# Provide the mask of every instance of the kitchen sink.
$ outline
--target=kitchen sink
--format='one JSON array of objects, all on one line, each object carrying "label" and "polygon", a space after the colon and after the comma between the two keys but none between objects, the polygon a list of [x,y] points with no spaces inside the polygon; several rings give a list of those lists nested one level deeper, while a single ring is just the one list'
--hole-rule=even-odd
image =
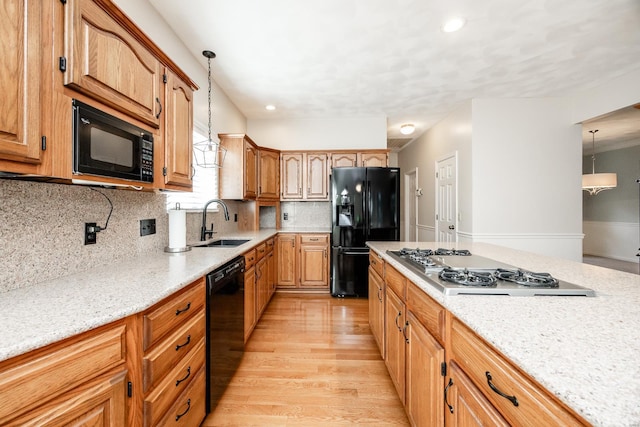
[{"label": "kitchen sink", "polygon": [[211,242],[194,245],[194,247],[235,247],[243,244],[249,241],[249,239],[219,239]]}]

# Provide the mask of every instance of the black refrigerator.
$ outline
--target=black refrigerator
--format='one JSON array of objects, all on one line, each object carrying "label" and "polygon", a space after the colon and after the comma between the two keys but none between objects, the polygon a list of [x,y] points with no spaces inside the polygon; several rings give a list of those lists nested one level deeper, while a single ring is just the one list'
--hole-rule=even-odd
[{"label": "black refrigerator", "polygon": [[369,249],[364,242],[371,241],[397,241],[400,237],[400,168],[354,168],[333,168],[331,176],[332,216],[331,255],[331,295],[335,297],[368,297],[368,265]]}]

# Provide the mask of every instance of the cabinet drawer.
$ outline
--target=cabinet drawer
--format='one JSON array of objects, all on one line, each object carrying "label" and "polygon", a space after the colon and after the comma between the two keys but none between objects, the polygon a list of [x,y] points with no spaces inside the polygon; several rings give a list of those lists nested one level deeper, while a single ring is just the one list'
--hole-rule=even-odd
[{"label": "cabinet drawer", "polygon": [[255,249],[251,249],[253,250],[248,251],[244,254],[245,262],[245,270],[249,269],[251,267],[255,264],[256,260],[256,253]]},{"label": "cabinet drawer", "polygon": [[4,425],[6,421],[66,392],[75,388],[89,379],[125,362],[125,338],[126,326],[121,323],[104,330],[85,334],[86,338],[61,346],[56,346],[55,350],[44,352],[33,358],[21,359],[18,365],[0,372],[0,425]]},{"label": "cabinet drawer", "polygon": [[168,300],[161,302],[158,308],[154,309],[144,316],[143,322],[144,326],[143,348],[145,351],[165,335],[176,328],[188,318],[198,311],[204,306],[205,298],[205,294],[204,277],[195,282],[197,284],[187,291]]},{"label": "cabinet drawer", "polygon": [[276,239],[272,238],[266,241],[266,249],[267,253],[275,249],[275,240]]},{"label": "cabinet drawer", "polygon": [[445,341],[445,319],[446,311],[443,307],[430,297],[416,285],[408,281],[407,294],[407,309],[413,312],[416,317],[437,340],[443,345]]},{"label": "cabinet drawer", "polygon": [[205,312],[202,310],[182,327],[147,354],[143,359],[144,385],[145,392],[154,384],[158,382],[187,354],[204,338],[205,324]]},{"label": "cabinet drawer", "polygon": [[374,251],[370,249],[369,263],[371,267],[381,278],[384,277],[384,261],[381,256]]},{"label": "cabinet drawer", "polygon": [[159,419],[165,414],[168,409],[178,398],[181,393],[186,389],[205,362],[205,353],[204,340],[201,340],[196,347],[171,370],[166,377],[145,400],[144,405],[144,425],[149,426],[156,425]]},{"label": "cabinet drawer", "polygon": [[387,263],[384,273],[385,281],[386,285],[393,289],[397,296],[404,302],[406,297],[406,285],[407,281],[406,278],[393,267]]},{"label": "cabinet drawer", "polygon": [[256,261],[257,261],[263,258],[266,253],[267,249],[266,248],[266,243],[264,242],[256,246],[255,250],[256,254]]},{"label": "cabinet drawer", "polygon": [[179,426],[184,427],[199,426],[205,416],[205,370],[204,366],[195,376],[191,383],[180,397],[176,401],[163,418],[158,425],[165,426]]},{"label": "cabinet drawer", "polygon": [[328,245],[329,241],[329,236],[324,234],[300,234],[300,240],[301,244],[309,244]]},{"label": "cabinet drawer", "polygon": [[[540,386],[527,377],[514,367],[502,356],[457,319],[453,319],[451,331],[452,357],[483,393],[511,424],[525,426],[576,426],[585,425],[580,421],[567,409],[553,398]],[[487,372],[491,377],[491,383],[501,392],[516,399],[518,406],[506,398],[499,395],[489,386]]]}]

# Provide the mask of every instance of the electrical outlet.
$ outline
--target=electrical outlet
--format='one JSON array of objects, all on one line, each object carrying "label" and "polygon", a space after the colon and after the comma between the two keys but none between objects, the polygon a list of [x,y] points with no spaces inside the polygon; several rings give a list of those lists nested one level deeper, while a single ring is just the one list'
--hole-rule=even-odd
[{"label": "electrical outlet", "polygon": [[284,213],[283,214],[283,220],[286,220],[284,221],[288,220],[288,213],[286,212]]},{"label": "electrical outlet", "polygon": [[145,220],[140,220],[140,236],[151,235],[156,233],[156,219],[143,219]]},{"label": "electrical outlet", "polygon": [[238,214],[236,213],[234,213],[234,222],[238,222]]},{"label": "electrical outlet", "polygon": [[95,222],[91,223],[85,223],[84,234],[85,237],[84,242],[85,245],[94,244],[96,244],[97,239],[97,235],[96,228],[97,224]]}]

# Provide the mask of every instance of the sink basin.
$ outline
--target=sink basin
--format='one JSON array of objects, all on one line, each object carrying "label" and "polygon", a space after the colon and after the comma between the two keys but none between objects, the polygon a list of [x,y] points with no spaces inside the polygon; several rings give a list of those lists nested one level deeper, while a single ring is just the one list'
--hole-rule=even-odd
[{"label": "sink basin", "polygon": [[199,244],[193,247],[235,247],[243,244],[249,241],[249,239],[220,239],[211,242]]}]

